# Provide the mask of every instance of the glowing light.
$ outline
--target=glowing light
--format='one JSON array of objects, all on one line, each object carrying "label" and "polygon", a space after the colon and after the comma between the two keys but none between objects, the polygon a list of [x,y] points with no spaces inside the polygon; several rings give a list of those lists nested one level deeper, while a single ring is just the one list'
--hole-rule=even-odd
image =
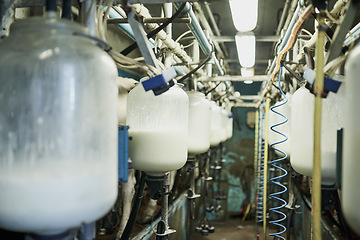
[{"label": "glowing light", "polygon": [[239,60],[241,66],[245,68],[250,68],[254,66],[255,62],[255,38],[254,33],[250,32],[248,33],[239,33],[235,36],[236,44],[237,51]]},{"label": "glowing light", "polygon": [[257,24],[258,8],[258,0],[229,0],[229,3],[234,26],[238,32],[246,32],[251,31],[255,28]]}]

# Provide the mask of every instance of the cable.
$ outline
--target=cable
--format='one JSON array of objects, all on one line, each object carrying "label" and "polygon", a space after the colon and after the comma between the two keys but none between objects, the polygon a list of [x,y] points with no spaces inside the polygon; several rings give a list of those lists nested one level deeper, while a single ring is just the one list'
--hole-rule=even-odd
[{"label": "cable", "polygon": [[189,30],[185,32],[180,35],[175,41],[175,42],[179,42],[183,37],[193,32],[190,31],[192,30]]},{"label": "cable", "polygon": [[282,190],[270,194],[270,198],[274,199],[280,202],[281,205],[270,208],[269,211],[279,215],[278,219],[270,221],[269,223],[274,225],[280,228],[279,232],[273,233],[268,234],[280,239],[286,239],[281,235],[287,231],[286,227],[282,222],[286,220],[287,217],[286,214],[281,211],[287,204],[286,200],[282,199],[281,195],[287,192],[287,187],[280,182],[281,179],[287,176],[288,172],[283,168],[278,165],[276,165],[287,158],[287,154],[283,151],[275,147],[275,145],[278,145],[288,140],[287,136],[279,131],[274,129],[275,128],[286,123],[289,120],[286,116],[275,110],[275,109],[280,107],[286,104],[289,101],[281,88],[281,83],[282,67],[280,68],[278,85],[282,95],[285,99],[285,101],[271,107],[270,110],[276,114],[284,118],[284,121],[273,125],[269,129],[285,138],[270,145],[276,152],[279,152],[284,155],[283,157],[270,161],[270,165],[274,168],[279,170],[283,173],[270,179],[270,182],[281,188]]},{"label": "cable", "polygon": [[[169,25],[169,24],[173,22],[173,20],[179,16],[182,12],[186,5],[186,2],[184,2],[171,18],[170,18],[157,28],[148,33],[147,36],[148,39],[153,37],[154,36]],[[126,56],[127,55],[138,47],[137,43],[135,42],[129,46],[122,51],[120,53]]]},{"label": "cable", "polygon": [[216,84],[217,85],[208,91],[204,93],[206,94],[204,95],[207,95],[218,87],[222,82],[220,82]]},{"label": "cable", "polygon": [[131,213],[123,233],[120,239],[121,240],[128,240],[132,231],[133,226],[135,222],[141,203],[142,197],[143,197],[143,193],[145,182],[146,173],[145,172],[141,172],[141,176],[139,181],[139,185],[135,196],[135,201],[133,205]]},{"label": "cable", "polygon": [[204,65],[212,59],[214,51],[214,48],[212,44],[211,47],[212,45],[212,50],[209,54],[206,59],[195,68],[179,79],[178,82],[182,82],[183,81],[189,77],[194,73],[204,66]]}]

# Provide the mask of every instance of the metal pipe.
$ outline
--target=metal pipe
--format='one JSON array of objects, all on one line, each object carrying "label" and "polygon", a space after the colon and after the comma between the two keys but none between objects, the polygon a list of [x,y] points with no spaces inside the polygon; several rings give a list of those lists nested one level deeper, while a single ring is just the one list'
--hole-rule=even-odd
[{"label": "metal pipe", "polygon": [[296,8],[298,8],[299,4],[297,0],[293,0],[292,4],[291,2],[291,7],[290,7],[287,18],[283,27],[283,29],[288,29],[289,26],[291,21],[293,20],[294,13],[296,13]]},{"label": "metal pipe", "polygon": [[[169,20],[171,18],[167,17],[155,17],[151,18],[146,18],[142,19],[142,23],[163,23]],[[109,24],[121,24],[128,23],[128,19],[126,18],[111,18],[113,19],[108,19],[107,22]],[[174,23],[190,23],[190,19],[188,18],[177,18],[172,21]],[[168,28],[168,27],[169,26],[165,27]]]},{"label": "metal pipe", "polygon": [[[173,13],[172,8],[173,4],[171,3],[164,3],[163,6],[165,18],[166,17],[168,18],[171,17]],[[172,63],[172,59],[173,53],[169,52],[164,56],[166,56],[165,59],[164,63],[166,68],[167,68],[171,67]],[[170,23],[165,29],[165,31],[169,37],[170,38],[172,38],[172,24]]]},{"label": "metal pipe", "polygon": [[[187,24],[188,27],[192,32],[195,37],[199,43],[201,48],[206,55],[208,55],[212,54],[213,56],[214,63],[215,67],[220,75],[224,75],[224,71],[221,66],[213,51],[213,48],[206,37],[194,13],[190,4],[186,2],[186,6],[184,10],[184,11],[188,12],[189,16],[191,20],[191,23]],[[175,5],[178,9],[181,5],[181,3],[175,3]]]},{"label": "metal pipe", "polygon": [[[201,8],[201,5],[198,3],[193,3],[193,5],[194,9],[197,14],[196,14],[199,19],[199,21],[204,28],[205,29],[203,30],[208,32],[208,34],[205,34],[208,40],[212,36],[214,36],[214,34],[206,18],[204,13]],[[213,43],[215,48],[217,51],[218,55],[222,58],[224,58],[224,54],[218,42],[214,41]]]},{"label": "metal pipe", "polygon": [[316,72],[314,88],[315,99],[314,108],[314,147],[312,181],[312,228],[314,240],[322,240],[321,231],[321,130],[322,108],[322,98],[324,83],[324,52],[326,31],[323,27],[325,23],[325,17],[326,15],[324,10],[320,10],[317,20],[319,24],[318,37],[316,44],[315,57],[316,55],[315,69]]},{"label": "metal pipe", "polygon": [[[213,14],[210,8],[210,6],[208,2],[204,2],[203,4],[204,4],[206,12],[209,17],[209,19],[212,25],[216,36],[221,36],[221,35],[220,31],[216,22]],[[221,48],[224,53],[224,55],[226,58],[229,54],[226,47],[224,43],[220,43]]]},{"label": "metal pipe", "polygon": [[82,4],[83,8],[82,13],[82,23],[89,29],[90,35],[95,36],[96,36],[96,26],[95,19],[96,5],[96,1],[94,0],[85,0]]},{"label": "metal pipe", "polygon": [[[281,17],[279,23],[279,24],[276,31],[276,35],[278,35],[282,32],[281,31],[283,28],[285,22],[285,18],[287,14],[288,10],[290,6],[290,2],[291,0],[286,0],[286,2],[285,2]],[[292,0],[292,3],[293,2],[297,1],[296,0]]]},{"label": "metal pipe", "polygon": [[[176,42],[165,33],[165,31],[161,30],[162,31],[158,32],[156,36],[162,41],[164,45],[178,57],[183,62],[187,63],[191,63],[192,62],[192,58],[183,50],[178,42]],[[152,17],[148,10],[145,6],[138,4],[137,4],[132,5],[138,16],[139,15],[146,18],[150,18]],[[151,30],[157,29],[156,28],[160,26],[157,24],[149,23],[144,24]],[[204,73],[201,69],[196,72],[200,75],[204,75]],[[191,69],[195,68],[192,64],[188,67]]]},{"label": "metal pipe", "polygon": [[[120,8],[115,6],[110,9],[109,18],[126,18],[126,14],[123,9]],[[127,35],[132,39],[135,41],[134,33],[133,32],[129,24],[127,23],[123,23],[125,24],[116,24],[117,28],[118,27]]]},{"label": "metal pipe", "polygon": [[266,97],[265,112],[265,125],[264,154],[264,177],[263,182],[264,180],[263,199],[263,229],[264,235],[263,239],[266,239],[266,229],[267,223],[266,219],[267,209],[267,188],[268,176],[267,178],[268,172],[268,143],[269,123],[269,111],[271,98],[270,100],[270,94],[268,93]]},{"label": "metal pipe", "polygon": [[199,81],[232,81],[239,82],[248,81],[250,80],[256,82],[260,82],[269,80],[269,76],[267,75],[256,75],[252,77],[244,77],[240,75],[231,75],[233,76],[227,75],[223,75],[225,76],[221,76],[207,77],[205,76],[200,78]]},{"label": "metal pipe", "polygon": [[[295,23],[300,11],[301,7],[300,8],[300,3],[297,2],[297,0],[294,0],[291,5],[288,16],[284,25],[283,29],[287,29],[286,32],[282,38],[280,39],[281,43],[281,44],[276,54],[279,54],[281,51],[286,45],[291,34],[292,29]],[[275,67],[276,67],[277,57],[276,55],[268,71],[268,73],[272,73]]]},{"label": "metal pipe", "polygon": [[288,27],[285,26],[287,25],[283,26],[287,29],[285,34],[283,38],[282,37],[282,41],[277,53],[281,52],[286,45],[290,36],[297,19],[299,15],[301,7],[300,8],[300,4],[298,4],[296,8],[295,12],[292,17],[291,20],[291,21]]}]

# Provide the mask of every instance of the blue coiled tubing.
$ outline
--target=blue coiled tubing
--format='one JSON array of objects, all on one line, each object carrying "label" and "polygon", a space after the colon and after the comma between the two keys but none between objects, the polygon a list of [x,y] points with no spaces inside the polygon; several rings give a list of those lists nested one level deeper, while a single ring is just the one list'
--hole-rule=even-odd
[{"label": "blue coiled tubing", "polygon": [[278,205],[269,209],[269,211],[275,214],[278,218],[274,220],[268,222],[273,225],[279,229],[277,233],[271,233],[268,235],[281,239],[286,239],[282,236],[287,230],[283,223],[287,217],[285,213],[281,211],[288,204],[282,197],[283,194],[287,192],[287,187],[282,184],[281,180],[287,176],[288,172],[284,168],[280,167],[280,163],[287,158],[287,154],[283,151],[277,148],[276,146],[288,140],[288,137],[283,133],[276,130],[276,126],[277,127],[284,124],[288,121],[288,118],[279,112],[275,110],[275,109],[284,105],[288,102],[288,100],[285,95],[281,88],[281,84],[282,66],[279,73],[279,88],[282,95],[285,99],[285,101],[270,108],[271,111],[285,119],[281,122],[273,125],[269,128],[277,134],[280,134],[283,138],[283,140],[274,143],[270,145],[271,148],[280,153],[283,154],[283,157],[270,161],[270,165],[274,168],[280,170],[281,173],[277,176],[271,178],[270,181],[273,185],[274,184],[282,190],[270,194],[270,198],[275,200],[278,204]]}]

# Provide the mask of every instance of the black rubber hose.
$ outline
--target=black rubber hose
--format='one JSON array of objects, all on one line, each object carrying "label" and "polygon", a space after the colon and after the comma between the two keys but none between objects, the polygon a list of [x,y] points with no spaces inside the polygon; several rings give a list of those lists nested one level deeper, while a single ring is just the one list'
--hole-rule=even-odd
[{"label": "black rubber hose", "polygon": [[57,10],[57,4],[56,0],[46,0],[46,10],[47,12],[52,11],[56,12]]},{"label": "black rubber hose", "polygon": [[63,0],[62,7],[62,14],[61,18],[66,19],[72,20],[71,19],[71,0]]},{"label": "black rubber hose", "polygon": [[182,82],[189,77],[194,73],[204,66],[205,64],[211,60],[214,52],[214,47],[213,49],[209,54],[205,60],[195,68],[189,72],[185,75],[180,78],[177,82],[181,83]]},{"label": "black rubber hose", "polygon": [[139,181],[139,185],[137,191],[135,195],[135,201],[132,208],[129,218],[123,233],[120,239],[121,240],[128,240],[130,237],[136,218],[137,215],[141,204],[141,200],[142,200],[146,174],[143,172],[142,171],[141,176]]},{"label": "black rubber hose", "polygon": [[[164,22],[162,25],[148,33],[147,36],[148,39],[153,37],[154,36],[159,32],[169,25],[169,24],[173,22],[173,20],[179,16],[185,7],[186,6],[186,2],[184,2],[171,18]],[[136,42],[135,42],[129,46],[122,51],[120,53],[126,56],[127,55],[138,47]]]}]

